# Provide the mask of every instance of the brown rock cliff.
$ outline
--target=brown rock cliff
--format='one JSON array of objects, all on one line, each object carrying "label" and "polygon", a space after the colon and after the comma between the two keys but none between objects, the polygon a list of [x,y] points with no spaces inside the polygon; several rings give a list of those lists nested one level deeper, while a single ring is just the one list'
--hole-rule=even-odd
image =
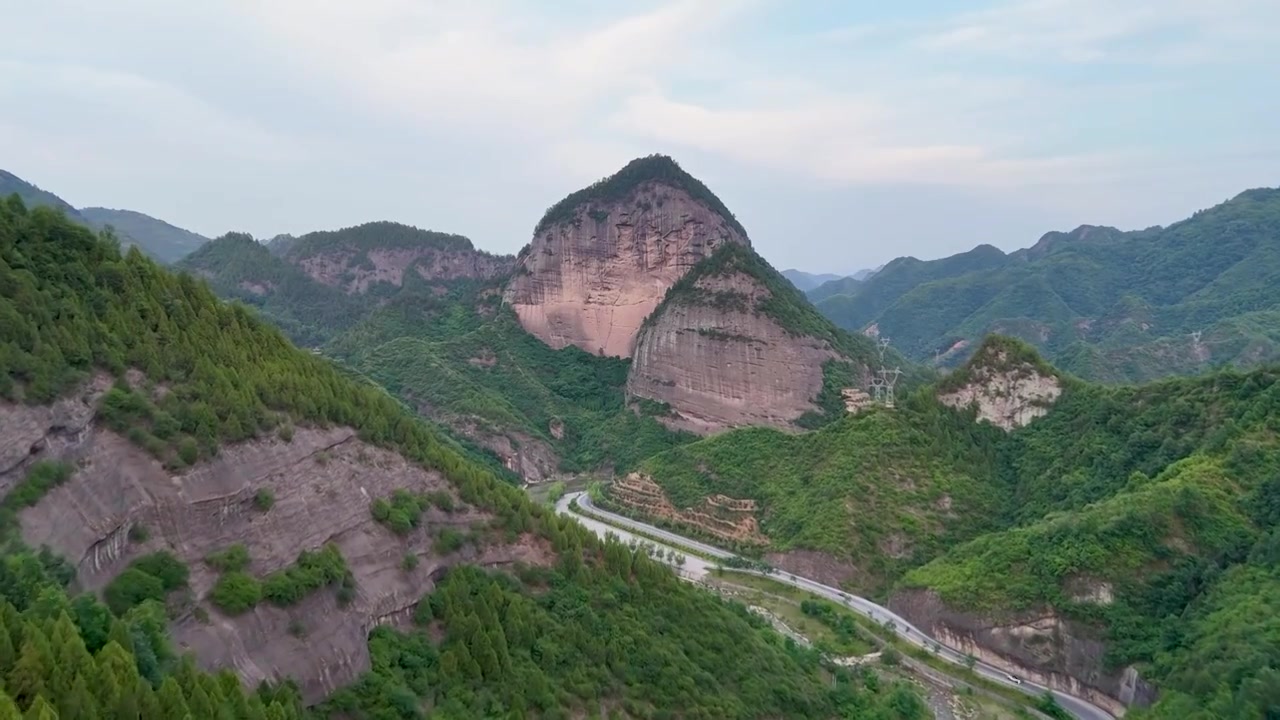
[{"label": "brown rock cliff", "polygon": [[[76,462],[76,473],[20,515],[24,539],[33,546],[46,544],[78,567],[78,584],[93,591],[101,588],[138,556],[165,548],[190,565],[193,600],[208,610],[209,620],[201,623],[189,610],[174,623],[174,637],[180,647],[194,651],[202,666],[234,668],[247,685],[288,676],[297,680],[307,702],[317,701],[369,668],[367,633],[378,624],[404,622],[445,569],[460,562],[492,566],[516,562],[541,563],[551,556],[542,541],[526,538],[513,545],[467,546],[443,558],[432,550],[432,534],[441,527],[482,527],[488,516],[470,509],[448,514],[433,508],[427,512],[422,527],[401,538],[371,519],[370,502],[402,488],[417,492],[452,489],[441,475],[404,461],[398,454],[362,443],[350,428],[298,429],[290,442],[268,438],[224,447],[216,458],[173,476],[136,445],[92,423],[97,398],[111,383],[100,377],[77,396],[47,408],[0,404],[0,429],[8,442],[0,459],[0,486],[11,488],[34,460],[49,458]],[[356,580],[357,596],[346,608],[339,607],[331,590],[316,591],[294,606],[281,608],[264,601],[242,616],[225,616],[203,599],[218,577],[203,561],[207,554],[243,542],[252,560],[248,571],[259,576],[290,566],[301,551],[336,543]],[[254,506],[254,496],[261,488],[272,491],[276,503],[265,513]],[[128,540],[130,528],[140,523],[151,532],[145,544]],[[409,572],[400,567],[404,555],[410,552],[420,556],[419,566]],[[289,631],[301,625],[305,638]]]},{"label": "brown rock cliff", "polygon": [[607,202],[588,202],[575,209],[572,218],[541,229],[520,256],[518,268],[505,293],[504,301],[513,307],[524,329],[554,348],[575,345],[594,354],[629,357],[633,352],[635,337],[646,317],[655,309],[668,289],[688,270],[724,242],[750,243],[734,222],[682,189],[655,180],[638,185],[620,199]]},{"label": "brown rock cliff", "polygon": [[775,320],[753,308],[771,293],[758,279],[744,272],[700,278],[694,284],[700,297],[668,302],[639,335],[627,386],[628,395],[668,403],[674,415],[663,420],[672,426],[703,434],[741,425],[766,425],[789,429],[801,415],[817,408],[813,401],[822,389],[824,361],[842,357],[824,340],[790,333]]},{"label": "brown rock cliff", "polygon": [[1128,706],[1147,706],[1155,699],[1156,689],[1141,679],[1135,667],[1105,670],[1106,643],[1097,632],[1083,624],[1062,617],[1050,610],[1001,618],[985,617],[950,609],[933,590],[906,589],[894,593],[890,600],[890,608],[950,648],[1040,684],[1081,697],[1120,716]]}]

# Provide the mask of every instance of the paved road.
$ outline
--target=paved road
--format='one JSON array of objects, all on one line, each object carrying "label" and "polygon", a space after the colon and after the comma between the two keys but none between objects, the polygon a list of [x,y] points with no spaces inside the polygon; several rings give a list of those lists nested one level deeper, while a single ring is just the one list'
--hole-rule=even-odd
[{"label": "paved road", "polygon": [[[630,536],[614,526],[627,527],[670,544],[678,550],[688,548],[712,557],[726,559],[735,556],[731,552],[594,506],[586,493],[576,492],[565,495],[556,505],[557,513],[570,514],[601,536],[606,532]],[[781,571],[768,574],[760,571],[736,569],[734,571],[758,575],[799,588],[848,607],[880,623],[892,622],[895,633],[915,645],[925,647],[935,644],[932,639],[897,614],[869,600],[817,582]],[[1081,720],[1113,720],[1114,716],[1104,709],[1075,696],[1050,690],[1063,709]],[[972,670],[987,679],[1035,696],[1049,690],[1045,687],[1023,679],[1020,683],[1010,680],[1004,671],[982,662],[977,662]],[[937,656],[959,665],[965,665],[965,656],[939,643],[940,649]],[[692,555],[687,555],[686,566],[701,575],[705,574],[708,563]],[[609,522],[603,523],[569,507],[574,500],[586,512]]]}]

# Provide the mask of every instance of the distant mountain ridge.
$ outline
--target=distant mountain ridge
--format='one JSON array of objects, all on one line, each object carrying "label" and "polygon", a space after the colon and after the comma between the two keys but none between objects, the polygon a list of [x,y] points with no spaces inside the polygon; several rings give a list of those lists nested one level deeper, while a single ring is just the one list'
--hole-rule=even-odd
[{"label": "distant mountain ridge", "polygon": [[40,188],[7,171],[0,169],[0,199],[16,193],[28,207],[46,206],[61,210],[70,220],[95,230],[102,230],[109,226],[114,229],[123,246],[136,245],[151,257],[165,264],[172,264],[207,242],[208,238],[139,212],[96,207],[76,208],[58,196]]},{"label": "distant mountain ridge", "polygon": [[[831,286],[851,282],[855,283],[860,282],[870,277],[880,270],[883,266],[875,268],[864,268],[850,275],[844,275],[833,273],[822,273],[816,274],[794,269],[782,270],[781,274],[789,280],[795,287],[808,295],[825,286]],[[836,293],[829,291],[822,296]]]},{"label": "distant mountain ridge", "polygon": [[1033,246],[1007,254],[987,244],[947,258],[925,261],[909,257],[896,259],[867,281],[824,296],[821,287],[810,295],[822,312],[843,328],[889,338],[894,346],[913,359],[951,365],[961,362],[980,338],[991,332],[1013,335],[1031,343],[1063,369],[1091,379],[1112,382],[1138,382],[1168,375],[1197,373],[1225,364],[1250,366],[1280,359],[1280,210],[1280,189],[1256,189],[1167,227],[1130,231],[1086,225],[1069,232],[1048,232]]}]

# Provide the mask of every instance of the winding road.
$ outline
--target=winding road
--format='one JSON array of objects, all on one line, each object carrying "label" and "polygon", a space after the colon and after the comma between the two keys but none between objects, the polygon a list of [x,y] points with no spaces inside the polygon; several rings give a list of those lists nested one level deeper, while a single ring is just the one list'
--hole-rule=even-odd
[{"label": "winding road", "polygon": [[[586,493],[575,492],[564,495],[555,505],[557,513],[570,515],[601,536],[611,532],[626,541],[634,539],[655,544],[652,539],[664,541],[677,552],[692,550],[710,557],[725,559],[735,557],[731,552],[594,506]],[[966,665],[966,656],[938,643],[900,616],[869,600],[803,577],[779,571],[770,574],[755,570],[733,569],[737,572],[757,575],[798,588],[848,607],[883,625],[890,622],[895,633],[912,644],[922,647],[939,646],[936,656],[961,666]],[[1034,696],[1050,692],[1064,710],[1080,720],[1113,720],[1115,716],[1106,710],[1078,697],[1055,691],[1027,680],[1013,681],[1003,670],[979,661],[971,669],[984,678]],[[696,578],[705,575],[713,565],[694,555],[687,555],[681,573]],[[632,535],[619,527],[632,529],[649,537]],[[578,512],[572,507],[575,500],[583,512]]]}]

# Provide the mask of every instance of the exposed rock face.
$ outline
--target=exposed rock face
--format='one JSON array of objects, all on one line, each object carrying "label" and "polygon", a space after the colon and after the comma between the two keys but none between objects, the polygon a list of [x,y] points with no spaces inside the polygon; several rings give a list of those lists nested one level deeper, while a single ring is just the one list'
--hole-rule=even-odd
[{"label": "exposed rock face", "polygon": [[339,288],[350,294],[366,292],[373,284],[384,282],[399,287],[403,285],[405,272],[415,272],[426,280],[489,279],[510,272],[515,260],[509,256],[496,256],[472,250],[459,250],[422,247],[373,249],[361,252],[349,249],[334,250],[296,259],[296,264],[313,279],[323,284]]},{"label": "exposed rock face", "polygon": [[504,295],[526,330],[556,349],[573,345],[594,354],[631,357],[637,332],[671,286],[695,264],[724,242],[749,243],[748,239],[721,215],[683,191],[659,182],[638,184],[622,201],[586,204],[576,210],[574,221],[556,223],[540,231],[520,256],[519,266]]},{"label": "exposed rock face", "polygon": [[1006,430],[1024,426],[1036,418],[1047,414],[1053,402],[1062,393],[1062,385],[1057,377],[1041,372],[1030,362],[1009,362],[1004,351],[994,351],[994,362],[981,362],[973,365],[968,381],[957,389],[940,395],[938,399],[943,403],[956,408],[976,406],[978,417]]},{"label": "exposed rock face", "polygon": [[1146,706],[1155,700],[1156,690],[1142,679],[1133,667],[1111,672],[1104,671],[1105,643],[1088,626],[1059,616],[1051,610],[996,620],[955,611],[947,607],[934,591],[924,589],[909,589],[894,593],[888,607],[954,650],[972,655],[982,661],[1054,689],[1082,697],[1119,716],[1129,706]]},{"label": "exposed rock face", "polygon": [[[548,562],[550,550],[531,538],[512,545],[467,546],[443,558],[432,551],[432,534],[443,525],[464,529],[487,521],[486,515],[469,509],[449,514],[429,509],[422,526],[403,539],[371,519],[370,502],[402,488],[417,492],[451,488],[439,474],[408,463],[397,454],[362,443],[351,428],[297,429],[291,442],[270,438],[224,447],[217,458],[174,477],[140,448],[92,423],[94,400],[110,384],[100,377],[79,397],[48,408],[0,405],[6,453],[0,457],[0,483],[10,488],[33,459],[54,458],[77,462],[75,475],[21,515],[24,540],[33,545],[47,544],[76,565],[81,586],[97,591],[140,555],[167,548],[191,567],[190,588],[198,603],[212,587],[218,575],[202,561],[209,553],[243,542],[251,555],[250,573],[261,576],[291,565],[301,551],[336,543],[357,582],[357,597],[345,608],[338,607],[332,590],[318,590],[293,607],[278,608],[265,601],[241,616],[229,617],[207,604],[210,620],[203,624],[189,612],[175,622],[174,634],[179,646],[192,650],[205,667],[232,667],[250,687],[262,680],[288,676],[297,680],[307,701],[316,701],[368,669],[367,632],[378,624],[404,621],[446,568],[461,562],[496,566],[517,561]],[[255,508],[254,495],[263,488],[271,490],[276,502],[266,513]],[[148,542],[129,542],[129,530],[139,523],[151,531]],[[410,551],[421,559],[414,571],[403,571],[400,561]],[[294,637],[289,628],[299,622],[306,630],[306,638]]]},{"label": "exposed rock face", "polygon": [[[740,425],[767,425],[786,429],[806,411],[816,410],[813,400],[822,389],[824,361],[840,357],[826,342],[812,337],[791,335],[769,317],[750,308],[770,292],[748,274],[740,273],[699,278],[695,285],[709,300],[669,302],[640,334],[627,386],[629,395],[669,403],[676,415],[663,421],[674,427],[705,434]],[[723,302],[726,297],[737,301]]]}]

